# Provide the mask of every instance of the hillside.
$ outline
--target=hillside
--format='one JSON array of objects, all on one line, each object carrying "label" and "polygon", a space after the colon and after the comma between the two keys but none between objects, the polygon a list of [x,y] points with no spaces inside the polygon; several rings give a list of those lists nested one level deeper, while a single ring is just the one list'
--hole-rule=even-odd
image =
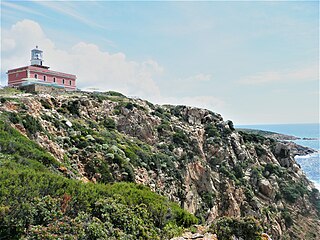
[{"label": "hillside", "polygon": [[[289,145],[259,135],[235,131],[232,121],[224,121],[221,115],[208,110],[183,106],[161,106],[139,99],[130,99],[116,92],[98,93],[67,93],[58,95],[36,94],[25,94],[5,89],[0,92],[1,135],[0,145],[1,157],[1,217],[7,226],[1,228],[1,235],[19,232],[20,236],[34,236],[38,233],[62,234],[59,221],[67,225],[65,232],[71,236],[74,229],[82,229],[83,236],[105,237],[119,239],[130,239],[134,236],[141,239],[166,239],[180,234],[182,229],[196,223],[209,226],[209,231],[216,233],[219,239],[227,239],[231,236],[254,238],[264,232],[276,239],[319,239],[319,213],[320,209],[319,194],[295,161]],[[26,204],[14,201],[17,194]],[[144,187],[127,182],[132,182],[148,186]],[[20,216],[34,216],[29,220]],[[13,223],[12,218],[21,225]],[[13,183],[9,191],[7,186]],[[135,226],[127,229],[126,225]],[[183,211],[178,205],[190,213]]]}]

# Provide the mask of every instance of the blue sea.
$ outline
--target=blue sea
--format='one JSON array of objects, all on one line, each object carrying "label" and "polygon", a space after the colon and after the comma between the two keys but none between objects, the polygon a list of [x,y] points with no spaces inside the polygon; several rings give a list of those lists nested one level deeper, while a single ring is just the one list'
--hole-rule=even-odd
[{"label": "blue sea", "polygon": [[316,140],[294,140],[294,142],[300,145],[312,148],[319,152],[312,154],[304,156],[296,156],[295,159],[299,164],[310,180],[314,182],[316,187],[320,190],[320,146],[319,141],[320,135],[319,133],[320,125],[316,123],[314,124],[284,124],[262,125],[241,125],[235,127],[241,128],[245,128],[263,130],[275,132],[295,136],[301,138],[316,138]]}]

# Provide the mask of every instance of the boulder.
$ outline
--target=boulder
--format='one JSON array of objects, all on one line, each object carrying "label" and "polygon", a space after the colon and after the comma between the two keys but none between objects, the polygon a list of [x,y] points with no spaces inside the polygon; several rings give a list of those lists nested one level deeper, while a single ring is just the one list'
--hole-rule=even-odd
[{"label": "boulder", "polygon": [[274,190],[272,186],[268,180],[266,179],[262,179],[260,180],[259,181],[259,191],[266,196],[273,199],[275,194],[274,191]]}]

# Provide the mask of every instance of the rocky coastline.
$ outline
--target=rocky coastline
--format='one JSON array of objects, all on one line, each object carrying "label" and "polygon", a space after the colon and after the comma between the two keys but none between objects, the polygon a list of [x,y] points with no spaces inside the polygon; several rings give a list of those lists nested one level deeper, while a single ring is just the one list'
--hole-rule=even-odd
[{"label": "rocky coastline", "polygon": [[[131,99],[117,92],[95,93],[74,92],[55,95],[43,94],[31,95],[20,93],[7,96],[2,95],[0,101],[0,114],[10,126],[29,139],[38,144],[52,155],[60,165],[55,171],[67,178],[76,179],[86,183],[98,184],[122,182],[132,182],[143,185],[177,203],[184,209],[196,216],[202,224],[206,226],[221,239],[221,228],[226,225],[235,233],[248,226],[256,226],[257,232],[265,232],[274,239],[319,239],[320,228],[318,202],[320,198],[319,194],[294,159],[294,155],[307,154],[315,151],[290,142],[235,129],[232,121],[223,119],[220,114],[204,109],[185,106],[157,105],[141,99]],[[252,234],[256,236],[255,230]]]}]

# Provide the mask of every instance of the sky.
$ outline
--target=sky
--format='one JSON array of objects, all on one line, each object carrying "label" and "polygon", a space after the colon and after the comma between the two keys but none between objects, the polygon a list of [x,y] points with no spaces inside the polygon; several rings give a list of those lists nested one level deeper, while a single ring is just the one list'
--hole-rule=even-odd
[{"label": "sky", "polygon": [[1,85],[7,85],[6,70],[30,64],[30,51],[37,45],[44,53],[44,64],[55,70],[77,75],[77,86],[81,89],[106,91],[110,90],[119,91],[130,97],[138,97],[159,104],[178,104],[205,108],[221,114],[225,120],[230,119],[237,125],[248,124],[311,123],[319,122],[319,2],[307,1],[303,2],[235,1],[209,1],[203,2],[181,1],[158,2],[152,1],[127,2],[85,1],[1,1]]}]

